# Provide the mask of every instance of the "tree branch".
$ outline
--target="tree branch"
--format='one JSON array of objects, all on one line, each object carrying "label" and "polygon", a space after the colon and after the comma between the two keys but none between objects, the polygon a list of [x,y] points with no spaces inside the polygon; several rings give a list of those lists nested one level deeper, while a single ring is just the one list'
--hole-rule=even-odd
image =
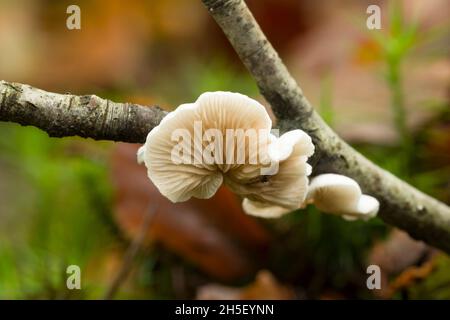
[{"label": "tree branch", "polygon": [[[326,172],[334,172],[349,176],[358,181],[365,193],[375,196],[381,202],[380,217],[386,222],[407,231],[413,236],[450,253],[450,207],[419,191],[369,161],[338,137],[324,122],[309,103],[273,48],[264,35],[245,4],[242,0],[203,0],[205,5],[223,30],[244,63],[255,79],[261,92],[270,104],[278,120],[278,126],[283,131],[300,128],[306,131],[313,139],[316,149],[315,154],[311,160],[315,174]],[[91,95],[86,96],[64,95],[47,92],[25,85],[0,81],[0,121],[8,121],[39,127],[51,136],[58,137],[78,135],[84,137],[130,142],[143,142],[148,132],[167,114],[158,107],[145,107],[133,104],[116,103]]]},{"label": "tree branch", "polygon": [[78,136],[100,140],[108,140],[138,143],[143,143],[148,133],[167,113],[157,106],[147,107],[129,103],[117,103],[91,95],[78,96],[70,94],[61,94],[51,93],[22,84],[0,81],[0,120],[14,122],[24,125],[30,125],[35,126],[45,131],[52,137]]},{"label": "tree branch", "polygon": [[386,222],[407,231],[413,237],[424,241],[450,253],[450,207],[428,196],[372,163],[337,136],[324,122],[304,96],[301,90],[261,30],[245,3],[241,0],[202,0],[205,5],[231,43],[241,59],[256,81],[261,93],[271,105],[272,109],[278,120],[278,125],[282,132],[300,127],[312,137],[316,150],[311,162],[314,169],[313,175],[328,172],[339,173],[353,178],[360,184],[365,193],[375,196],[380,202],[380,217]]}]

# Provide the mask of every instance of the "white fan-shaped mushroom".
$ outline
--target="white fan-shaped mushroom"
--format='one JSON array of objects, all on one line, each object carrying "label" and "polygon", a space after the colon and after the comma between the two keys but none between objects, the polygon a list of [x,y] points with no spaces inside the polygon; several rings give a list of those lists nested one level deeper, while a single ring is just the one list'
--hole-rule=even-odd
[{"label": "white fan-shaped mushroom", "polygon": [[300,130],[294,130],[284,134],[269,145],[269,155],[274,161],[278,161],[278,172],[274,175],[258,176],[259,181],[251,183],[247,183],[245,179],[241,179],[237,182],[228,177],[225,177],[227,184],[237,193],[247,198],[243,208],[249,214],[264,217],[277,217],[283,214],[299,208],[304,201],[307,193],[308,185],[308,177],[311,172],[311,166],[306,162],[309,156],[313,155],[314,147],[310,137],[304,132]]},{"label": "white fan-shaped mushroom", "polygon": [[223,179],[222,173],[233,168],[238,165],[217,162],[213,163],[205,163],[203,156],[204,149],[211,143],[203,140],[203,133],[207,134],[209,129],[217,130],[222,134],[216,137],[219,141],[214,141],[217,148],[216,156],[220,156],[224,148],[223,135],[227,129],[263,129],[269,131],[271,127],[271,121],[264,107],[256,101],[238,93],[223,92],[203,93],[195,103],[181,105],[174,111],[168,114],[148,135],[143,149],[138,154],[138,158],[143,159],[148,171],[148,176],[163,195],[173,202],[181,202],[193,197],[204,199],[213,196],[222,183]]},{"label": "white fan-shaped mushroom", "polygon": [[357,182],[350,178],[342,175],[334,174],[323,174],[317,176],[312,179],[309,188],[306,203],[312,203],[320,210],[324,212],[340,215],[349,220],[355,220],[359,218],[366,220],[373,217],[378,213],[379,205],[378,200],[373,197],[367,195],[363,195]]},{"label": "white fan-shaped mushroom", "polygon": [[[224,153],[224,135],[228,129],[240,129],[244,131],[248,129],[270,131],[272,123],[264,107],[256,101],[238,93],[224,92],[209,92],[201,95],[195,103],[181,105],[174,111],[170,113],[148,134],[146,142],[142,149],[138,152],[138,160],[143,159],[148,170],[148,176],[163,195],[173,202],[181,202],[193,197],[204,199],[212,197],[223,182],[223,173],[244,165],[232,163],[227,165]],[[209,146],[216,146],[218,150],[212,150],[218,159],[214,158],[212,163],[204,163],[203,152]],[[206,137],[211,137],[210,141],[203,141],[203,132]],[[212,137],[207,134],[218,132],[220,133]],[[238,147],[237,143],[234,147],[234,152]],[[179,153],[173,151],[185,151]]]},{"label": "white fan-shaped mushroom", "polygon": [[[295,130],[287,133],[278,138],[270,134],[271,120],[264,107],[256,101],[238,93],[222,92],[203,93],[195,103],[182,105],[168,115],[149,133],[145,144],[138,152],[138,161],[143,161],[148,169],[148,176],[164,196],[175,202],[185,201],[191,197],[208,198],[214,194],[223,181],[235,192],[248,199],[243,202],[247,212],[256,215],[267,216],[276,216],[297,208],[302,204],[306,196],[309,175],[312,169],[306,162],[308,157],[313,153],[314,147],[309,136],[301,130]],[[256,147],[250,142],[256,137]],[[211,160],[205,161],[205,157]]]}]

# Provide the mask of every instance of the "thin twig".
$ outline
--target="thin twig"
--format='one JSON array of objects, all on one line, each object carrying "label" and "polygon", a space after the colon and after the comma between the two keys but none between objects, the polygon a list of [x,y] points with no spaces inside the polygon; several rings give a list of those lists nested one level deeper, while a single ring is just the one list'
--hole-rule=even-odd
[{"label": "thin twig", "polygon": [[118,290],[122,284],[126,279],[131,269],[135,259],[141,248],[142,248],[143,242],[150,226],[157,212],[159,205],[153,206],[149,205],[149,207],[146,212],[143,216],[143,220],[141,224],[141,228],[129,246],[126,252],[120,269],[114,278],[109,287],[104,295],[103,300],[109,300],[113,299]]},{"label": "thin twig", "polygon": [[23,125],[31,125],[46,131],[50,137],[80,136],[97,140],[107,140],[140,143],[144,142],[149,131],[158,124],[167,113],[157,106],[148,107],[130,103],[118,103],[107,100],[94,95],[86,95],[80,96],[69,94],[59,94],[45,91],[24,84],[0,81],[0,121],[14,122]]}]

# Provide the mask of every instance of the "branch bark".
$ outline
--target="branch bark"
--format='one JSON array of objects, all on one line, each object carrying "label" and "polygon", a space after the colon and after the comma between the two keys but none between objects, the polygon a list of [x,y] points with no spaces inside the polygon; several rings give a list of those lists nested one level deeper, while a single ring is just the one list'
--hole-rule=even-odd
[{"label": "branch bark", "polygon": [[[375,196],[380,202],[380,216],[384,221],[408,232],[413,236],[450,253],[450,207],[421,192],[372,163],[338,137],[324,122],[309,103],[273,48],[264,35],[243,0],[202,0],[228,38],[243,62],[255,79],[261,92],[270,104],[278,120],[278,126],[283,131],[300,128],[307,132],[313,139],[316,149],[315,155],[311,160],[315,174],[333,172],[349,176],[358,181],[365,193]],[[9,121],[39,127],[53,137],[78,136],[126,142],[143,142],[147,134],[167,114],[157,106],[147,107],[126,103],[116,103],[102,99],[94,95],[81,96],[57,94],[43,91],[26,85],[0,81],[0,121]]]},{"label": "branch bark", "polygon": [[311,162],[314,169],[313,175],[321,173],[339,173],[353,178],[360,184],[364,192],[376,197],[380,202],[380,217],[386,222],[407,231],[413,238],[420,239],[450,253],[450,207],[423,193],[372,163],[342,140],[321,118],[314,110],[270,43],[265,36],[243,0],[202,0],[204,4],[223,31],[239,56],[256,81],[261,93],[271,105],[281,131],[285,131],[299,128],[305,131],[312,137],[316,150]]},{"label": "branch bark", "polygon": [[147,107],[130,103],[117,103],[91,95],[78,96],[70,94],[61,94],[51,93],[22,84],[0,81],[0,120],[14,122],[24,125],[31,125],[46,131],[52,137],[80,136],[97,140],[107,140],[137,143],[143,143],[148,133],[167,113],[157,106]]}]

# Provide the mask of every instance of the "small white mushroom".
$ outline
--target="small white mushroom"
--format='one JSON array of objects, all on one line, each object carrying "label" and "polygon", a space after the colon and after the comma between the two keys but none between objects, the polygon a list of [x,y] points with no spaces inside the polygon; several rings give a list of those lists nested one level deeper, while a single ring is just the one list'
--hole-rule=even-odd
[{"label": "small white mushroom", "polygon": [[311,172],[311,167],[307,162],[308,157],[312,155],[315,150],[310,137],[306,133],[301,130],[294,130],[284,134],[269,145],[269,156],[275,161],[279,161],[278,173],[274,175],[264,176],[265,180],[250,184],[241,182],[236,184],[232,181],[228,181],[228,185],[237,193],[240,194],[246,198],[243,203],[243,209],[248,214],[267,218],[272,217],[277,217],[299,208],[304,201],[308,190],[308,177]]},{"label": "small white mushroom", "polygon": [[320,210],[324,212],[339,215],[348,220],[352,220],[361,219],[366,220],[376,216],[379,209],[379,204],[378,200],[371,196],[362,194],[360,187],[357,182],[350,178],[342,175],[334,174],[323,174],[317,176],[312,179],[309,188],[306,203],[312,203]]}]

